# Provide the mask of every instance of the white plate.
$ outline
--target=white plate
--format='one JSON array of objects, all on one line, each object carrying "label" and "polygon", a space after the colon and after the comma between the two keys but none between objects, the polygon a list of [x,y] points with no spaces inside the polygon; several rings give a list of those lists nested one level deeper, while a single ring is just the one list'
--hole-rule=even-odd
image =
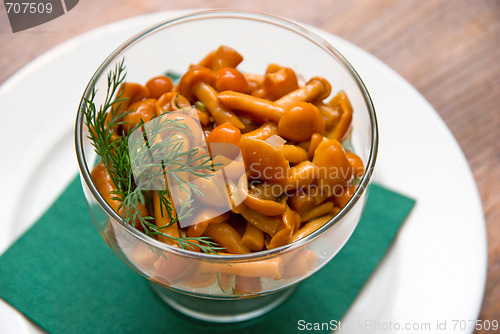
[{"label": "white plate", "polygon": [[[439,116],[422,96],[397,74],[377,59],[355,46],[331,34],[311,28],[325,38],[349,60],[363,79],[373,99],[379,120],[380,146],[376,177],[377,182],[415,198],[418,202],[391,249],[345,317],[343,333],[382,332],[386,333],[409,332],[472,333],[472,328],[463,329],[463,321],[476,320],[480,309],[486,276],[487,254],[485,223],[480,201],[470,169],[457,143]],[[37,219],[55,199],[77,171],[72,134],[77,107],[82,93],[91,75],[108,54],[131,35],[152,24],[182,12],[168,12],[137,17],[105,26],[79,36],[51,50],[24,67],[0,87],[0,108],[2,115],[0,126],[1,155],[0,174],[2,214],[0,225],[0,254]],[[6,303],[0,300],[0,333],[32,333],[40,331]]]}]

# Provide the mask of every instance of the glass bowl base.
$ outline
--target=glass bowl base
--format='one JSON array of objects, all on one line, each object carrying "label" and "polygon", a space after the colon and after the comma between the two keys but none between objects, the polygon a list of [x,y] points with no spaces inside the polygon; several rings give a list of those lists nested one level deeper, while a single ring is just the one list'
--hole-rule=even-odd
[{"label": "glass bowl base", "polygon": [[149,281],[150,285],[163,301],[176,310],[190,317],[201,320],[210,322],[223,323],[239,322],[252,319],[262,315],[270,311],[279,305],[284,301],[295,291],[297,284],[282,290],[261,296],[237,299],[216,299],[196,297],[174,291]]}]

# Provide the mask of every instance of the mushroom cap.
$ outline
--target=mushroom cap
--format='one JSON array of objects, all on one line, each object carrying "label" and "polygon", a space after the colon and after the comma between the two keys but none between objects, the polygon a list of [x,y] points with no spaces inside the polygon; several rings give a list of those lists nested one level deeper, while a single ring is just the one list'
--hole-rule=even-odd
[{"label": "mushroom cap", "polygon": [[306,84],[308,84],[314,81],[320,81],[323,86],[324,90],[322,94],[317,97],[316,96],[316,100],[322,100],[328,97],[331,93],[332,89],[331,85],[328,80],[327,80],[323,77],[321,77],[317,76],[319,77],[314,77],[309,80]]},{"label": "mushroom cap", "polygon": [[300,142],[310,140],[312,135],[315,133],[324,133],[325,122],[321,114],[316,106],[310,103],[301,101],[296,103],[285,109],[285,110],[278,123],[278,132],[283,137],[290,140]]},{"label": "mushroom cap", "polygon": [[180,78],[178,89],[179,89],[179,93],[188,99],[192,102],[194,101],[194,94],[193,89],[195,85],[201,82],[207,83],[212,87],[215,83],[216,79],[216,74],[210,69],[206,67],[200,66],[193,66]]},{"label": "mushroom cap", "polygon": [[285,159],[284,155],[280,150],[269,143],[262,140],[242,137],[240,141],[240,146],[246,169],[250,177],[251,177],[266,181],[283,181],[288,177],[289,169],[290,169],[289,162]]},{"label": "mushroom cap", "polygon": [[240,179],[238,183],[238,188],[242,193],[244,197],[244,203],[249,207],[264,215],[269,216],[275,216],[280,215],[284,213],[286,209],[286,204],[282,202],[278,202],[275,200],[263,198],[252,193],[247,190],[248,185],[245,174]]},{"label": "mushroom cap", "polygon": [[338,140],[334,139],[323,138],[323,139],[315,150],[313,162],[318,168],[317,177],[317,183],[321,190],[328,192],[335,191],[335,186],[341,186],[351,178],[352,174],[352,168],[344,150],[341,144]]}]

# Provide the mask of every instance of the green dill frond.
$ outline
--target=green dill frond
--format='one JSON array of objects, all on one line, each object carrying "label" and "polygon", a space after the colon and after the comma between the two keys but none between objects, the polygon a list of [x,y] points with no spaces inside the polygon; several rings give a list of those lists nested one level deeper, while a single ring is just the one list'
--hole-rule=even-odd
[{"label": "green dill frond", "polygon": [[[125,82],[126,70],[123,58],[107,76],[107,89],[103,104],[98,107],[94,103],[98,91],[94,88],[83,106],[84,121],[89,130],[88,136],[97,154],[106,168],[117,190],[112,193],[112,198],[121,202],[119,207],[124,223],[134,226],[139,223],[147,235],[154,237],[160,234],[175,241],[184,249],[200,249],[206,253],[215,253],[222,248],[209,237],[173,237],[163,233],[162,229],[192,215],[191,196],[183,203],[176,214],[174,204],[170,201],[171,195],[165,185],[158,185],[159,180],[166,180],[169,175],[186,191],[194,193],[200,192],[197,187],[178,176],[184,172],[197,177],[207,177],[206,170],[213,171],[213,166],[210,157],[199,156],[197,149],[185,149],[182,142],[173,135],[168,136],[160,141],[154,139],[167,131],[173,133],[181,133],[189,136],[193,135],[187,125],[176,120],[161,115],[146,123],[142,121],[129,131],[117,134],[115,130],[123,123],[123,116],[133,111],[118,112],[127,100],[121,96],[120,86]],[[148,191],[157,191],[160,200],[161,214],[169,217],[170,224],[160,229],[155,225],[153,217],[141,215],[140,207],[150,205]]]}]

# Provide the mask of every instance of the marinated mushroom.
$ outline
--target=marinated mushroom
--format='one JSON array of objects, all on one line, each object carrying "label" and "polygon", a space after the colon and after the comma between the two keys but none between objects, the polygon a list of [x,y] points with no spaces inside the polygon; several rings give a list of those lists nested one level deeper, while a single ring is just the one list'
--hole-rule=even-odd
[{"label": "marinated mushroom", "polygon": [[283,181],[287,178],[289,169],[290,169],[289,163],[285,158],[283,153],[277,148],[263,140],[242,137],[240,141],[241,150],[246,169],[250,176],[251,177],[267,181]]},{"label": "marinated mushroom", "polygon": [[205,106],[214,119],[217,124],[222,124],[226,122],[230,122],[239,129],[244,128],[244,125],[233,112],[222,106],[217,97],[217,93],[213,86],[216,79],[216,74],[211,70],[205,67],[199,66],[194,66],[185,73],[181,78],[179,84],[179,92],[189,100],[193,102],[197,100],[201,101]]},{"label": "marinated mushroom", "polygon": [[325,122],[317,107],[310,103],[304,102],[297,102],[297,103],[290,105],[285,111],[279,120],[278,125],[278,132],[282,137],[295,142],[308,141],[314,133],[323,133],[325,125]]},{"label": "marinated mushroom", "polygon": [[[111,122],[111,141],[130,138],[133,127],[140,129],[136,135],[145,141],[142,150],[147,150],[151,161],[161,161],[151,169],[156,173],[154,183],[159,189],[141,189],[142,201],[136,207],[143,218],[150,220],[148,225],[132,222],[135,226],[161,242],[193,251],[216,252],[223,254],[242,254],[280,247],[305,237],[331,220],[349,201],[357,190],[356,184],[365,172],[364,160],[354,152],[344,150],[343,143],[349,136],[354,112],[346,93],[341,91],[328,101],[333,88],[324,77],[312,77],[304,84],[299,82],[294,69],[271,62],[264,73],[249,73],[237,68],[244,59],[237,51],[227,46],[220,46],[187,69],[176,86],[168,76],[157,75],[143,85],[126,81],[120,86],[116,98],[120,98],[113,111],[106,114],[107,123]],[[216,272],[237,281],[240,289],[260,289],[255,277],[282,278],[284,262],[273,259],[255,265],[243,264],[230,268],[224,268],[214,263],[205,263],[184,273],[167,274],[168,261],[163,260],[155,262],[153,274],[166,282],[183,280],[188,286],[202,286],[213,283]],[[91,171],[94,182],[106,201],[125,219],[136,212],[120,209],[123,203],[114,195],[118,189],[102,161]],[[287,267],[286,277],[308,270],[317,259],[315,252],[301,252],[287,262],[298,261],[300,268]],[[176,125],[151,134],[147,132],[154,120]],[[130,187],[142,185],[139,178]],[[89,125],[93,136],[98,133]],[[165,149],[167,141],[172,145]]]},{"label": "marinated mushroom", "polygon": [[341,144],[338,140],[334,139],[323,138],[314,153],[313,164],[318,167],[317,182],[320,190],[331,195],[352,177],[352,169],[345,152]]},{"label": "marinated mushroom", "polygon": [[321,77],[315,77],[308,80],[307,84],[294,90],[274,102],[281,107],[288,107],[298,102],[313,102],[317,100],[322,100],[329,96],[331,92],[331,86],[328,81]]}]

